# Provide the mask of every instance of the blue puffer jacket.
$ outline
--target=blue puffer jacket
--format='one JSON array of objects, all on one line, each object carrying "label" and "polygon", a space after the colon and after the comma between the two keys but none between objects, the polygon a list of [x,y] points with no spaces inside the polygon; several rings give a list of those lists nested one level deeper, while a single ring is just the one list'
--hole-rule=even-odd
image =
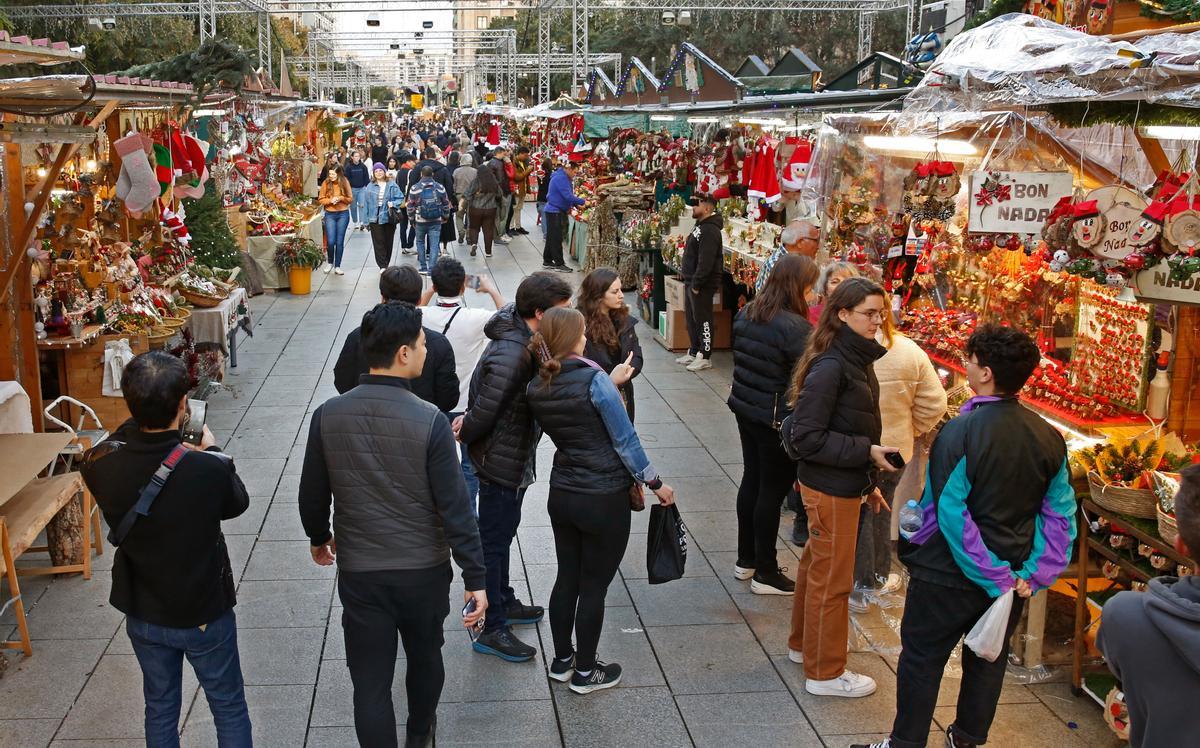
[{"label": "blue puffer jacket", "polygon": [[384,192],[384,201],[382,205],[379,204],[379,193],[382,183],[374,182],[367,186],[363,194],[360,219],[367,223],[373,223],[386,224],[391,222],[390,212],[388,209],[392,207],[399,208],[403,207],[403,197],[398,186],[394,182],[388,181],[382,185]]}]

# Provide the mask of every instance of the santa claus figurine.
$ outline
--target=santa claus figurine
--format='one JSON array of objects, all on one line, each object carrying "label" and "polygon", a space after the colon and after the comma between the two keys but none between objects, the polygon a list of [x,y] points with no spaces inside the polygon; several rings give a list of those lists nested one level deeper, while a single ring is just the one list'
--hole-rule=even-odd
[{"label": "santa claus figurine", "polygon": [[781,186],[784,191],[797,192],[801,190],[808,172],[812,149],[811,142],[804,138],[788,137],[784,143],[795,146],[781,174]]}]

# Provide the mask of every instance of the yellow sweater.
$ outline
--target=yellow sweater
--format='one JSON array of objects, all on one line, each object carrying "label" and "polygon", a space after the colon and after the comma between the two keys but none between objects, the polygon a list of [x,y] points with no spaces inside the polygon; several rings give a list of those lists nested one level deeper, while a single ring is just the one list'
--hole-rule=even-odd
[{"label": "yellow sweater", "polygon": [[907,462],[912,460],[914,440],[935,426],[947,409],[946,393],[928,356],[914,341],[899,333],[895,333],[888,353],[874,363],[874,371],[880,386],[879,403],[883,428],[881,445],[898,448]]}]

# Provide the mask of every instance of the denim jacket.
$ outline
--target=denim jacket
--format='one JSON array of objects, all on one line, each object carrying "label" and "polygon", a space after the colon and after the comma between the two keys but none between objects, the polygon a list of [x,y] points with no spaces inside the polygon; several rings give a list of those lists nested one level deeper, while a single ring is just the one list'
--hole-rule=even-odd
[{"label": "denim jacket", "polygon": [[598,412],[605,426],[615,450],[623,463],[636,480],[642,483],[651,483],[658,479],[659,475],[645,453],[638,436],[630,420],[620,394],[610,378],[597,363],[581,356],[574,356],[579,360],[598,370],[600,374],[592,379],[589,392],[590,401]]},{"label": "denim jacket", "polygon": [[403,201],[403,197],[399,187],[394,182],[388,181],[384,187],[384,201],[381,207],[379,203],[380,182],[373,182],[365,188],[360,205],[364,212],[363,222],[384,224],[391,223],[389,207],[401,208]]}]

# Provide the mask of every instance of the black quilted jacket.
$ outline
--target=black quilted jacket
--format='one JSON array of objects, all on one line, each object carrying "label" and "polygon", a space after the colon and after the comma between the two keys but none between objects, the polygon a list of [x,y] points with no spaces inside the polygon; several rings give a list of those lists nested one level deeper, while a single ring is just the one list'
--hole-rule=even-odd
[{"label": "black quilted jacket", "polygon": [[812,329],[811,325],[803,316],[787,310],[782,310],[766,323],[754,323],[742,309],[733,322],[733,376],[728,405],[735,414],[756,423],[771,427],[780,422],[789,412],[786,395],[794,366],[803,353]]},{"label": "black quilted jacket", "polygon": [[485,333],[490,340],[472,377],[466,411],[460,433],[460,440],[467,445],[477,475],[485,480],[515,488],[528,486],[534,479],[534,452],[540,433],[531,416],[526,399],[526,387],[535,374],[534,361],[527,347],[532,331],[516,312],[514,304],[509,304],[497,311],[485,327]]}]

